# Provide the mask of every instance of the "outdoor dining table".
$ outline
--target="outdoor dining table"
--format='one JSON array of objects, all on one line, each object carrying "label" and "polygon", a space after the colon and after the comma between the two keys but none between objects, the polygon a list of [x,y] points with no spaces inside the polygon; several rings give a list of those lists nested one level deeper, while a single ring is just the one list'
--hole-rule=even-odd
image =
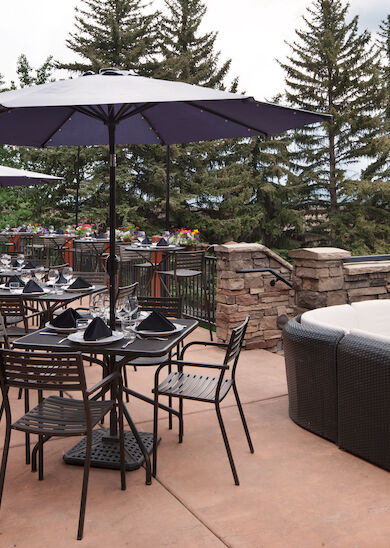
[{"label": "outdoor dining table", "polygon": [[[17,295],[21,295],[24,300],[37,302],[42,308],[40,327],[44,326],[46,322],[50,320],[53,314],[56,309],[69,304],[74,301],[107,289],[107,286],[103,285],[99,285],[95,284],[92,288],[85,291],[72,292],[64,290],[61,294],[52,289],[48,292],[40,294],[31,294],[20,292],[16,293]],[[0,298],[3,298],[11,296],[15,296],[15,293],[11,293],[10,290],[0,289]]]},{"label": "outdoor dining table", "polygon": [[[170,336],[158,338],[137,338],[128,346],[125,338],[107,345],[91,346],[74,342],[64,338],[64,334],[40,334],[48,330],[39,330],[15,340],[12,347],[29,350],[44,350],[50,352],[82,352],[82,354],[102,354],[107,360],[107,375],[122,367],[131,360],[140,357],[160,357],[170,352],[198,326],[198,321],[190,319],[175,319],[175,323],[183,325],[183,330]],[[103,428],[93,431],[91,466],[116,469],[120,469],[119,439],[118,441],[116,410],[111,411],[109,431]],[[153,450],[153,433],[138,432],[125,405],[124,413],[132,432],[125,432],[126,466],[127,471],[137,469],[145,462],[149,477],[151,482],[149,453]],[[63,456],[65,463],[80,465],[84,464],[86,443],[84,438]],[[116,361],[114,356],[122,356],[121,360]],[[112,398],[115,394],[115,386],[113,389]]]},{"label": "outdoor dining table", "polygon": [[62,264],[66,263],[72,266],[72,257],[73,237],[68,234],[46,234],[39,237],[44,241],[45,244],[51,244],[53,247],[55,255],[54,260],[54,264]]}]

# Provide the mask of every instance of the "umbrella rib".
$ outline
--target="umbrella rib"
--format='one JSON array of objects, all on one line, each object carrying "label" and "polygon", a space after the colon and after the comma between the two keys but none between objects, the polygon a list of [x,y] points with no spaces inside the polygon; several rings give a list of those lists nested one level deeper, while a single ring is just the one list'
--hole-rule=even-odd
[{"label": "umbrella rib", "polygon": [[105,122],[105,117],[104,119],[97,113],[92,112],[85,108],[80,106],[74,106],[73,108],[78,112],[89,117],[91,117],[99,120]]},{"label": "umbrella rib", "polygon": [[115,116],[115,121],[117,122],[119,121],[121,116],[127,113],[134,105],[130,103],[123,103],[122,105]]},{"label": "umbrella rib", "polygon": [[141,113],[157,105],[159,103],[145,103],[144,105],[137,108],[126,114],[121,116],[118,120],[119,123],[123,120]]},{"label": "umbrella rib", "polygon": [[215,111],[214,110],[204,106],[198,105],[190,101],[185,101],[186,104],[195,108],[199,110],[202,110],[225,120],[236,124],[246,128],[249,131],[254,131],[266,137],[269,135],[266,132],[235,119],[227,115],[222,114]]},{"label": "umbrella rib", "polygon": [[46,146],[48,142],[50,142],[54,136],[58,133],[70,118],[71,118],[75,111],[74,107],[70,114],[69,113],[66,117],[57,127],[49,136],[46,140],[42,142],[41,146],[42,148]]},{"label": "umbrella rib", "polygon": [[145,121],[151,130],[156,136],[160,142],[161,145],[166,145],[166,143],[162,137],[161,136],[159,132],[158,132],[145,114],[141,113],[141,116]]}]

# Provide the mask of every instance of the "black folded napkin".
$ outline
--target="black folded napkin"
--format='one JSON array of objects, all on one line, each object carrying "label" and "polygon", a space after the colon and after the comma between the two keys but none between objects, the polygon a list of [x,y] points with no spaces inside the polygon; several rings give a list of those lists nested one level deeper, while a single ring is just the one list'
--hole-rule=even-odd
[{"label": "black folded napkin", "polygon": [[27,269],[33,269],[37,268],[37,265],[33,263],[30,261],[22,268]]},{"label": "black folded napkin", "polygon": [[112,331],[105,323],[100,317],[95,317],[86,329],[84,333],[84,340],[92,341],[112,336]]},{"label": "black folded napkin", "polygon": [[11,266],[13,267],[17,267],[19,266],[16,259],[13,261],[12,260]]},{"label": "black folded napkin", "polygon": [[19,276],[13,275],[13,276],[9,278],[7,282],[5,284],[6,287],[9,287],[10,282],[18,282],[20,285],[20,287],[24,287],[25,285],[25,284],[21,279]]},{"label": "black folded napkin", "polygon": [[97,233],[99,234],[95,234],[95,237],[98,239],[104,239],[106,238],[106,234],[102,233]]},{"label": "black folded napkin", "polygon": [[68,282],[63,275],[62,272],[61,273],[58,279],[55,283],[60,285],[64,285],[68,283]]},{"label": "black folded napkin", "polygon": [[64,231],[61,229],[59,229],[55,231],[55,234],[64,234]]},{"label": "black folded napkin", "polygon": [[145,237],[142,241],[141,243],[144,244],[149,244],[149,245],[153,242],[147,237]]},{"label": "black folded napkin", "polygon": [[37,283],[33,280],[30,280],[25,286],[23,290],[23,293],[33,293],[38,292],[43,293],[44,291],[42,287]]},{"label": "black folded napkin", "polygon": [[167,246],[169,245],[166,239],[165,238],[161,238],[156,245],[159,246]]},{"label": "black folded napkin", "polygon": [[68,308],[51,321],[51,323],[54,327],[63,328],[76,328],[76,320],[80,318],[81,316],[77,311],[72,308]]},{"label": "black folded napkin", "polygon": [[82,277],[78,277],[69,287],[69,289],[84,289],[92,287],[92,284],[91,284],[83,278]]},{"label": "black folded napkin", "polygon": [[176,329],[175,325],[168,319],[162,314],[158,311],[153,310],[150,315],[139,324],[137,330],[141,331],[172,331]]}]

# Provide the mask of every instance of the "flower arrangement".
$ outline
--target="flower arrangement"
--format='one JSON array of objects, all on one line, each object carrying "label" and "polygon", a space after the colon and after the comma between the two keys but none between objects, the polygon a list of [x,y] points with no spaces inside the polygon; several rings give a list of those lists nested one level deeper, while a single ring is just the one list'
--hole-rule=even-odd
[{"label": "flower arrangement", "polygon": [[194,246],[200,244],[200,233],[198,229],[187,229],[181,228],[170,234],[169,239],[169,243],[179,246],[187,247]]},{"label": "flower arrangement", "polygon": [[97,230],[94,223],[87,223],[87,220],[83,220],[78,223],[78,225],[73,225],[74,233],[77,235],[90,237],[94,232],[97,232]]},{"label": "flower arrangement", "polygon": [[129,225],[117,228],[116,230],[116,239],[117,239],[124,242],[129,242],[136,239],[136,229],[139,228],[132,224]]},{"label": "flower arrangement", "polygon": [[36,234],[43,234],[48,232],[48,230],[45,226],[35,223],[37,224],[31,225],[33,224],[27,224],[26,227],[27,232],[30,232]]}]

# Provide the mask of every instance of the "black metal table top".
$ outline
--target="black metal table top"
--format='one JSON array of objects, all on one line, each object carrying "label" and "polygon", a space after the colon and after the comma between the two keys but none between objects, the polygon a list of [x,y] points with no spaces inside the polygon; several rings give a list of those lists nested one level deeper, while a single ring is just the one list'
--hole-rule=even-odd
[{"label": "black metal table top", "polygon": [[7,297],[11,296],[20,295],[25,299],[29,301],[51,302],[58,303],[62,302],[65,303],[69,303],[75,300],[80,299],[85,296],[88,296],[107,288],[107,286],[103,285],[99,285],[95,284],[93,289],[87,291],[73,292],[67,292],[66,290],[61,294],[55,293],[57,292],[44,293],[37,295],[33,295],[26,293],[12,293],[8,290],[0,289],[0,297]]},{"label": "black metal table top", "polygon": [[175,319],[175,323],[184,325],[186,327],[180,332],[166,337],[162,340],[147,338],[137,339],[127,347],[123,348],[128,341],[123,339],[107,345],[88,345],[76,343],[67,339],[59,343],[67,335],[63,334],[48,335],[40,334],[42,332],[49,332],[49,329],[42,329],[26,335],[14,341],[13,347],[18,348],[32,350],[61,351],[71,351],[87,353],[97,353],[105,355],[119,355],[127,358],[142,357],[159,357],[165,355],[177,345],[180,341],[186,337],[197,327],[198,323],[196,320],[186,319]]}]

